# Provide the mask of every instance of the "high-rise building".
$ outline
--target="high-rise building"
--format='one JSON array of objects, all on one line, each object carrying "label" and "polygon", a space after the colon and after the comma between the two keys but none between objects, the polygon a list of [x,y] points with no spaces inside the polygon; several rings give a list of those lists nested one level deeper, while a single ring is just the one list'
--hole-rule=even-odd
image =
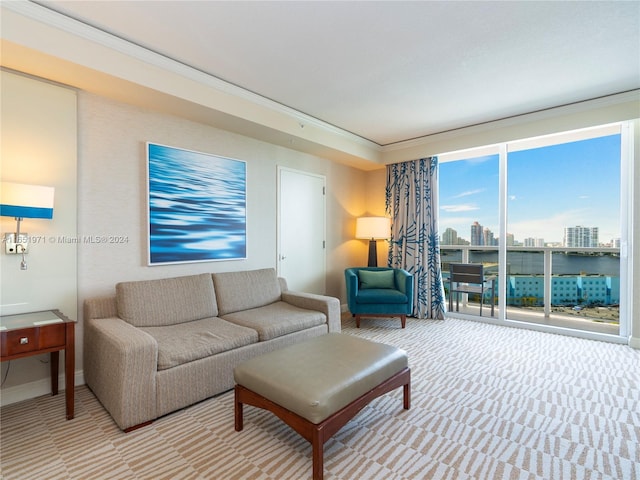
[{"label": "high-rise building", "polygon": [[534,238],[530,237],[524,239],[524,246],[527,247],[544,247],[544,239],[540,238]]},{"label": "high-rise building", "polygon": [[445,245],[457,245],[458,243],[458,237],[457,232],[455,229],[448,227],[446,229],[442,235],[442,244]]},{"label": "high-rise building", "polygon": [[507,233],[506,236],[506,245],[509,246],[514,246],[515,242],[514,239],[514,235],[510,233]]},{"label": "high-rise building", "polygon": [[471,226],[471,245],[484,245],[483,231],[483,227],[476,220]]},{"label": "high-rise building", "polygon": [[486,227],[484,228],[483,229],[483,245],[488,246],[493,246],[498,244],[495,240],[493,232],[490,229]]},{"label": "high-rise building", "polygon": [[565,227],[564,232],[563,246],[568,247],[598,247],[599,242],[598,237],[598,227],[589,227],[578,226],[574,227]]}]

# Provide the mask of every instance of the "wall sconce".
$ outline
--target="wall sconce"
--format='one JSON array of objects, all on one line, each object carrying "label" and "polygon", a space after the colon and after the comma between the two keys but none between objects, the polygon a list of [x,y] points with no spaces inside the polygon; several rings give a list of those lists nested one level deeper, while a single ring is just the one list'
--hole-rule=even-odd
[{"label": "wall sconce", "polygon": [[369,239],[369,246],[368,267],[377,267],[377,240],[386,239],[390,237],[390,219],[386,217],[361,217],[356,219],[356,233],[355,235],[357,239]]},{"label": "wall sconce", "polygon": [[0,189],[0,216],[7,216],[14,217],[17,222],[16,232],[12,233],[6,233],[4,240],[6,254],[22,254],[21,269],[26,271],[27,267],[25,256],[28,252],[29,234],[20,231],[21,221],[25,218],[33,218],[52,219],[53,215],[54,193],[54,187],[40,186],[6,182],[1,182]]}]

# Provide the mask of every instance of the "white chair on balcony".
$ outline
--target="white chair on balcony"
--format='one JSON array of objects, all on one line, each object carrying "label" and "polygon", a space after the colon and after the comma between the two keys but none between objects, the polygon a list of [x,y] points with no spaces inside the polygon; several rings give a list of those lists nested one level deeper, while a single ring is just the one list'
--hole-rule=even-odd
[{"label": "white chair on balcony", "polygon": [[452,311],[454,293],[456,297],[456,311],[459,311],[459,298],[460,294],[480,294],[480,316],[482,316],[482,310],[485,292],[491,290],[491,316],[493,317],[494,313],[495,295],[495,277],[485,278],[484,273],[484,268],[482,264],[472,264],[450,263],[449,291],[449,311]]}]

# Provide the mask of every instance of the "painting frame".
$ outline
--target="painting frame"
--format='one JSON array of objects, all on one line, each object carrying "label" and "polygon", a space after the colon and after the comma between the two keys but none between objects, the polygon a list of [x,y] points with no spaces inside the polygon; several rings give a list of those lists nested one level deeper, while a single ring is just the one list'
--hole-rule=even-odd
[{"label": "painting frame", "polygon": [[176,147],[148,141],[145,148],[147,181],[147,266],[218,261],[243,260],[247,259],[247,165],[245,161],[203,152]]}]

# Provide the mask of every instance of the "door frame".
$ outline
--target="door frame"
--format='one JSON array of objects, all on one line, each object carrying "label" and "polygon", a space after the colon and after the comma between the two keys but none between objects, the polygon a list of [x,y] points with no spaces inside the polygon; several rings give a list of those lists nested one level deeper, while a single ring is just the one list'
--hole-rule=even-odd
[{"label": "door frame", "polygon": [[327,253],[326,242],[327,233],[326,224],[327,211],[326,198],[326,176],[308,171],[277,165],[277,203],[276,226],[276,271],[278,276],[282,276],[282,236],[281,223],[282,219],[281,210],[282,191],[281,172],[286,171],[296,174],[319,178],[322,180],[324,192],[323,199],[323,208],[324,214],[322,220],[322,226],[324,246],[321,262],[324,267],[323,286],[324,293],[326,290],[326,274],[327,270],[326,263],[326,251]]}]

